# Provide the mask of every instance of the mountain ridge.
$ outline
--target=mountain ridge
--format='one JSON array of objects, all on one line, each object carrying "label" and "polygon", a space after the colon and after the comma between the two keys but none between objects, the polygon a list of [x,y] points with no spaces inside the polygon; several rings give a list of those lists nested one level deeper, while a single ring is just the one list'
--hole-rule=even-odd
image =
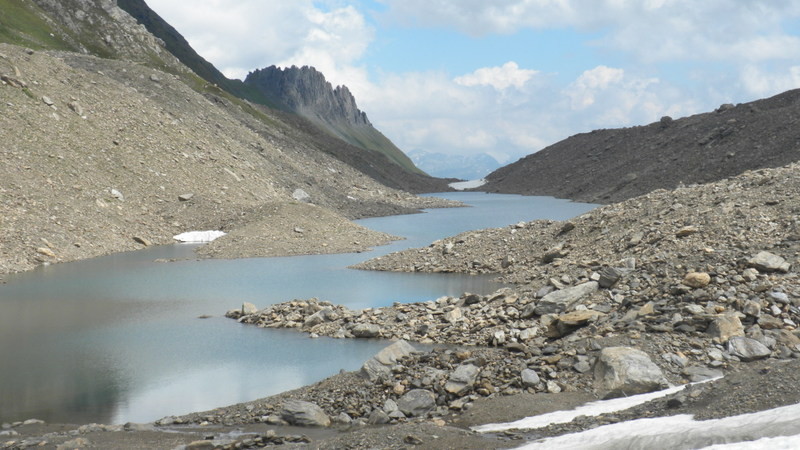
[{"label": "mountain ridge", "polygon": [[412,173],[423,174],[424,172],[415,166],[411,159],[373,126],[365,113],[358,108],[355,98],[347,87],[343,85],[333,86],[321,72],[310,66],[280,68],[274,65],[261,69],[257,69],[249,73],[243,83],[257,90],[265,96],[283,105],[288,109],[309,120],[334,136],[352,145],[371,150],[384,155],[393,163]]},{"label": "mountain ridge", "polygon": [[[425,175],[407,156],[379,131],[372,126],[360,127],[367,116],[356,109],[354,97],[345,86],[327,88],[323,75],[315,70],[312,77],[294,77],[295,80],[307,80],[311,91],[295,86],[287,86],[284,79],[281,90],[243,81],[229,79],[210,63],[200,56],[189,44],[182,35],[141,0],[118,0],[118,5],[165,43],[165,47],[182,62],[205,80],[218,86],[225,91],[240,98],[259,104],[295,113],[309,120],[315,125],[348,144],[388,158],[389,163],[398,165],[401,169],[410,173],[411,177],[400,176],[393,180],[392,171],[385,171],[381,176],[393,186],[424,192],[424,182],[418,187],[413,186],[413,180],[424,181],[414,175]],[[372,168],[387,163],[382,158],[370,156],[359,157],[355,160],[346,158],[354,153],[347,149],[330,152],[363,171],[373,172]],[[329,101],[331,95],[338,99],[330,104],[340,106],[326,111],[332,117],[327,117],[317,108],[311,108],[311,104]],[[298,103],[286,94],[300,91],[319,95],[316,99],[304,95],[304,102]],[[339,113],[353,113],[353,123],[336,121]]]}]

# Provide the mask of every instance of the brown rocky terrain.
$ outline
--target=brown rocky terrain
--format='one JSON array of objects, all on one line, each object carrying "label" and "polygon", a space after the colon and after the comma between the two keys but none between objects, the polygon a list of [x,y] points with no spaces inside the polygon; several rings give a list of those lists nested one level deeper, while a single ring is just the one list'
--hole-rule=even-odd
[{"label": "brown rocky terrain", "polygon": [[737,175],[747,170],[779,167],[798,160],[800,156],[800,136],[797,132],[800,115],[800,90],[793,90],[772,97],[738,105],[726,104],[712,112],[676,119],[666,117],[650,125],[619,129],[604,129],[575,135],[487,175],[488,184],[479,188],[483,191],[532,195],[545,195],[604,204],[624,200],[659,189],[671,189],[684,185],[710,182]]},{"label": "brown rocky terrain", "polygon": [[[466,295],[357,311],[315,299],[294,301],[259,309],[250,304],[227,314],[245,325],[291,328],[315,338],[382,338],[396,342],[354,373],[343,373],[301,389],[211,411],[161,419],[154,424],[82,425],[47,424],[33,420],[1,425],[0,445],[4,448],[246,448],[283,445],[294,448],[507,448],[531,440],[629,419],[690,412],[707,419],[797,403],[800,307],[798,206],[800,202],[800,164],[742,172],[763,166],[780,166],[796,159],[796,90],[758,103],[723,107],[713,113],[624,130],[605,130],[577,136],[544,151],[493,178],[489,188],[605,202],[622,200],[566,222],[537,221],[466,233],[362,264],[361,269],[439,272],[494,273],[515,286],[488,296]],[[116,60],[0,44],[0,230],[0,273],[168,242],[173,234],[192,229],[223,229],[229,234],[200,251],[217,258],[358,250],[392,238],[354,225],[347,219],[451,204],[389,188],[320,148],[332,138],[298,117],[238,100],[209,84],[187,85],[192,74],[160,49],[162,44],[128,19],[99,24],[107,37],[88,41],[80,36],[86,23],[122,15],[113,2],[36,0],[40,8],[68,20],[51,35],[86,52],[129,59]],[[627,411],[579,419],[538,430],[479,435],[470,426],[568,408],[589,400],[631,394],[720,375],[727,377]],[[615,384],[607,375],[618,368],[644,374]]]},{"label": "brown rocky terrain", "polygon": [[[502,439],[533,439],[634,418],[694,412],[702,418],[721,417],[797,403],[798,398],[785,392],[795,380],[800,348],[800,285],[796,268],[800,247],[797,218],[800,164],[760,170],[713,183],[657,192],[600,208],[566,222],[536,221],[497,229],[474,231],[436,242],[426,248],[408,250],[363,263],[361,268],[439,272],[497,273],[516,286],[488,296],[470,295],[356,311],[315,299],[294,301],[259,309],[251,306],[228,313],[230,317],[262,327],[294,328],[312,335],[339,338],[386,338],[399,341],[355,374],[343,374],[307,388],[249,404],[181,418],[178,423],[266,423],[276,425],[296,423],[285,407],[289,398],[308,402],[329,420],[347,425],[400,423],[390,438],[366,431],[355,431],[365,445],[403,446],[412,443],[436,446],[413,433],[431,424],[442,427],[474,425],[471,415],[491,422],[498,400],[522,418],[525,403],[549,394],[557,398],[585,400],[656,389],[668,382],[680,384],[730,373],[731,377],[625,412],[578,419],[569,424],[490,437],[465,434],[469,446],[514,445]],[[603,366],[618,356],[627,363],[640,364],[652,375],[618,388],[608,383]],[[428,350],[420,345],[445,345]]]},{"label": "brown rocky terrain", "polygon": [[[0,250],[0,273],[30,269],[40,264],[60,262],[172,242],[172,235],[195,229],[235,230],[239,218],[262,213],[262,239],[269,240],[285,231],[279,224],[293,219],[269,215],[265,204],[296,204],[294,196],[329,210],[319,227],[328,227],[330,234],[308,234],[292,254],[321,247],[322,242],[311,242],[313,235],[325,240],[344,240],[329,247],[342,251],[384,242],[387,238],[353,225],[346,218],[406,212],[422,207],[448,204],[390,189],[336,159],[307,147],[297,130],[261,109],[261,122],[237,105],[218,97],[201,95],[172,75],[133,63],[67,53],[48,53],[2,44],[0,48],[0,70],[6,78],[0,86],[3,112],[0,118],[0,135],[4,143],[0,157],[0,221],[4,230]],[[294,207],[296,225],[307,220],[306,209]]]}]

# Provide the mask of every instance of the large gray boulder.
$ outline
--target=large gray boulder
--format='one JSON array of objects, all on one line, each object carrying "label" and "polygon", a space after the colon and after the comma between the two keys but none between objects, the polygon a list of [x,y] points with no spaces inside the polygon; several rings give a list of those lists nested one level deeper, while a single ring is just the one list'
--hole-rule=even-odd
[{"label": "large gray boulder", "polygon": [[304,401],[296,400],[290,400],[285,403],[281,412],[281,417],[287,422],[292,425],[301,426],[309,426],[328,427],[331,423],[329,416],[316,404]]},{"label": "large gray boulder", "polygon": [[749,265],[761,272],[788,272],[790,268],[790,264],[783,258],[779,256],[766,251],[762,251],[749,260]]},{"label": "large gray boulder", "polygon": [[659,367],[655,365],[647,354],[637,349],[626,347],[609,347],[601,350],[594,368],[595,387],[604,399],[640,394],[655,391],[667,387],[668,383]]},{"label": "large gray boulder", "polygon": [[357,324],[352,328],[351,332],[355,338],[370,338],[379,337],[381,332],[380,326],[375,324]]},{"label": "large gray boulder", "polygon": [[599,287],[598,282],[592,281],[586,283],[552,292],[544,296],[537,304],[535,311],[537,315],[554,314],[561,313],[565,311],[579,300],[586,296],[598,291]]},{"label": "large gray boulder", "polygon": [[400,340],[388,346],[367,361],[361,368],[361,374],[372,381],[391,378],[391,367],[401,358],[409,355],[417,350],[413,346],[404,340]]},{"label": "large gray boulder", "polygon": [[397,402],[398,409],[407,416],[421,416],[432,410],[436,407],[436,400],[435,396],[431,391],[422,389],[413,389],[401,397]]},{"label": "large gray boulder", "polygon": [[754,339],[745,337],[737,336],[729,339],[727,349],[730,354],[737,357],[741,360],[747,362],[766,358],[771,355],[771,350],[760,342]]}]

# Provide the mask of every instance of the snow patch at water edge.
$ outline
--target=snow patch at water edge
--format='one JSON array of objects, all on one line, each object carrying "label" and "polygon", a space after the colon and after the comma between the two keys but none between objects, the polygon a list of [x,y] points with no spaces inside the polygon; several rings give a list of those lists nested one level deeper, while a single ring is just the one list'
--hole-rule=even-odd
[{"label": "snow patch at water edge", "polygon": [[657,418],[640,419],[604,426],[582,432],[545,439],[519,448],[524,450],[545,449],[551,450],[580,448],[585,450],[642,449],[664,448],[679,449],[702,448],[713,445],[712,449],[757,449],[796,448],[800,441],[800,405],[790,405],[769,410],[725,418],[700,421],[694,420],[692,415],[680,415]]},{"label": "snow patch at water edge", "polygon": [[207,230],[209,231],[194,231],[186,232],[173,236],[173,239],[185,243],[209,243],[220,237],[221,237],[227,234],[221,231]]},{"label": "snow patch at water edge", "polygon": [[480,179],[478,180],[474,180],[458,182],[450,183],[449,186],[454,189],[459,191],[467,189],[472,189],[480,187],[486,184],[487,181],[484,179]]}]

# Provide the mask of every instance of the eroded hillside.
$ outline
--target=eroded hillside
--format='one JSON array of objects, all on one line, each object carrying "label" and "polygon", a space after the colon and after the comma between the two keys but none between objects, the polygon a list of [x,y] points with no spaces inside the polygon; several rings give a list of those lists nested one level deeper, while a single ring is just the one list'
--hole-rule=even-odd
[{"label": "eroded hillside", "polygon": [[[192,229],[220,228],[231,232],[245,215],[248,223],[259,222],[258,232],[265,238],[292,226],[291,221],[273,224],[263,205],[293,203],[300,189],[308,195],[307,202],[343,212],[350,217],[398,212],[424,205],[430,201],[387,188],[345,164],[294,139],[298,131],[263,111],[244,111],[241,106],[219,97],[201,95],[174,76],[139,64],[68,53],[50,53],[1,44],[0,71],[4,76],[0,91],[0,140],[0,225],[3,231],[0,252],[0,273],[30,269],[39,264],[66,261],[171,241],[173,234]],[[321,239],[345,239],[355,248],[385,241],[387,236],[366,232],[340,215],[325,214],[327,219],[313,225],[321,231],[330,226],[336,233],[316,233]],[[296,244],[315,251],[329,251],[308,232]]]}]

